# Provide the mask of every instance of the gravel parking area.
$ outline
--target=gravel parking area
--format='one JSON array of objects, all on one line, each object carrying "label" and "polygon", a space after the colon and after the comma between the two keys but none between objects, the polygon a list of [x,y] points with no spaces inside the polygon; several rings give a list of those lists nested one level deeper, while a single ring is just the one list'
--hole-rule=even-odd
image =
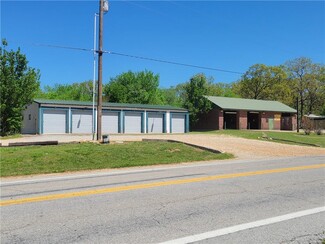
[{"label": "gravel parking area", "polygon": [[172,135],[171,138],[177,138],[182,141],[194,144],[227,152],[234,154],[237,157],[243,159],[271,158],[276,157],[299,156],[316,155],[325,155],[325,149],[323,148],[308,147],[304,146],[292,145],[278,143],[265,141],[247,139],[229,136],[221,135],[184,135],[176,136]]},{"label": "gravel parking area", "polygon": [[[265,141],[253,140],[229,136],[221,135],[193,134],[164,134],[160,135],[111,135],[110,137],[111,141],[139,141],[145,138],[148,139],[165,139],[176,140],[226,152],[234,154],[237,158],[244,159],[273,158],[276,157],[318,155],[325,155],[325,149],[312,147],[302,146],[283,144]],[[33,136],[27,136],[20,138],[5,140],[0,140],[3,145],[8,145],[9,142],[24,142],[39,141],[56,140],[60,143],[90,141],[93,137],[90,135],[35,135]]]}]

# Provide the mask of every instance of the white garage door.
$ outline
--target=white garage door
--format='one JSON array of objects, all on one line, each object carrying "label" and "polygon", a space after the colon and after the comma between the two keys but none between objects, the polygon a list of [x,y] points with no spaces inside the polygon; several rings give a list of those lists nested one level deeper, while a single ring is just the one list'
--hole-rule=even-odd
[{"label": "white garage door", "polygon": [[141,133],[141,117],[142,119],[141,113],[137,112],[125,112],[124,123],[125,133]]},{"label": "white garage door", "polygon": [[102,116],[102,133],[118,133],[119,121],[119,113],[117,112],[113,112],[103,111]]},{"label": "white garage door", "polygon": [[163,133],[163,114],[159,113],[148,113],[148,133]]},{"label": "white garage door", "polygon": [[78,111],[72,111],[72,133],[92,133],[92,111],[82,111],[76,110]]},{"label": "white garage door", "polygon": [[172,133],[185,133],[185,114],[172,114],[172,130],[171,128]]},{"label": "white garage door", "polygon": [[44,110],[43,115],[43,133],[45,134],[66,133],[66,124],[67,114],[65,110],[58,110],[55,109],[51,110]]}]

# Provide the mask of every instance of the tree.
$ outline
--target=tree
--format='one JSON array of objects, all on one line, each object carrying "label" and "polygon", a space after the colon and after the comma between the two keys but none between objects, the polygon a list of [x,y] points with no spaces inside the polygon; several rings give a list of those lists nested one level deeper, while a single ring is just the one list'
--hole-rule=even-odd
[{"label": "tree", "polygon": [[162,95],[163,101],[165,105],[170,105],[174,106],[181,107],[183,103],[182,100],[181,94],[182,90],[182,86],[181,85],[177,85],[176,87],[171,86],[170,88],[164,88],[160,89],[160,91]]},{"label": "tree", "polygon": [[234,91],[243,98],[255,99],[268,100],[275,100],[280,101],[289,105],[292,105],[293,101],[292,96],[292,90],[290,82],[287,77],[287,74],[283,66],[269,66],[262,64],[255,64],[248,69],[238,82],[233,85]]},{"label": "tree", "polygon": [[40,75],[39,71],[28,66],[28,62],[26,56],[20,52],[20,48],[16,51],[11,50],[9,51],[6,50],[7,42],[2,39],[2,45],[0,49],[1,56],[0,57],[1,68],[0,77],[0,100],[1,120],[0,119],[1,126],[1,136],[17,133],[20,133],[22,122],[22,112],[27,104],[31,103],[34,96],[39,89],[40,81],[39,83]]},{"label": "tree", "polygon": [[231,84],[219,82],[220,83],[214,83],[208,84],[208,95],[214,96],[231,97],[238,97],[237,93],[236,95],[233,89],[233,84]]},{"label": "tree", "polygon": [[149,71],[133,72],[129,71],[119,75],[114,78],[112,78],[108,84],[104,86],[104,93],[108,98],[109,102],[126,103],[151,104],[163,104],[163,99],[162,94],[159,89],[159,75],[156,75]]},{"label": "tree", "polygon": [[321,113],[322,109],[324,105],[325,97],[325,66],[321,64],[315,64],[308,58],[302,57],[289,61],[287,61],[285,65],[287,69],[289,77],[293,83],[294,97],[298,99],[299,109],[299,120],[301,123],[302,117],[305,113]]},{"label": "tree", "polygon": [[209,88],[212,84],[212,78],[208,79],[204,74],[197,74],[192,77],[188,82],[184,84],[184,95],[185,99],[183,104],[185,108],[189,110],[190,116],[190,124],[191,128],[195,128],[196,125],[199,120],[199,118],[202,114],[206,114],[208,112],[212,109],[212,105],[210,101],[203,96],[206,95],[211,95],[209,92]]},{"label": "tree", "polygon": [[52,99],[65,100],[89,101],[93,100],[92,99],[93,87],[93,82],[91,81],[85,81],[78,83],[78,82],[71,84],[55,84],[54,87],[49,86],[45,86],[45,87],[44,91],[39,92],[37,95],[38,98]]}]

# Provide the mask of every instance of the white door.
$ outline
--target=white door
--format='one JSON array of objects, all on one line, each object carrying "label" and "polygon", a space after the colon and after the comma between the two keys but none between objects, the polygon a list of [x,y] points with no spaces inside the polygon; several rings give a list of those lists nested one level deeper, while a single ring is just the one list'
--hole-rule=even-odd
[{"label": "white door", "polygon": [[137,112],[125,112],[124,123],[125,133],[141,133],[141,124],[142,118],[141,113]]},{"label": "white door", "polygon": [[86,111],[80,110],[74,110],[76,111],[72,111],[72,133],[82,133],[80,134],[87,133],[92,133],[92,111],[84,110]]},{"label": "white door", "polygon": [[43,133],[46,134],[57,134],[66,133],[66,124],[67,114],[65,110],[51,109],[47,110],[44,110],[43,113]]},{"label": "white door", "polygon": [[173,133],[185,133],[185,114],[172,114],[172,118],[171,131]]},{"label": "white door", "polygon": [[119,114],[120,113],[116,112],[103,111],[102,116],[102,133],[118,133],[119,127]]},{"label": "white door", "polygon": [[148,133],[163,133],[163,114],[159,113],[148,113]]}]

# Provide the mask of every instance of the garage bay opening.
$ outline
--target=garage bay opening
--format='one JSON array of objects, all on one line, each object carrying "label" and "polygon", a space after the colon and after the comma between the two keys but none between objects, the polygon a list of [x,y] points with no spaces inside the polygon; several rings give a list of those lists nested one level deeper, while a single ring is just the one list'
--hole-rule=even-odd
[{"label": "garage bay opening", "polygon": [[247,115],[248,122],[247,125],[247,129],[260,129],[260,117],[259,112],[248,112]]},{"label": "garage bay opening", "polygon": [[233,111],[234,112],[230,111],[226,111],[228,112],[224,112],[224,129],[238,129],[237,124],[237,112]]}]

